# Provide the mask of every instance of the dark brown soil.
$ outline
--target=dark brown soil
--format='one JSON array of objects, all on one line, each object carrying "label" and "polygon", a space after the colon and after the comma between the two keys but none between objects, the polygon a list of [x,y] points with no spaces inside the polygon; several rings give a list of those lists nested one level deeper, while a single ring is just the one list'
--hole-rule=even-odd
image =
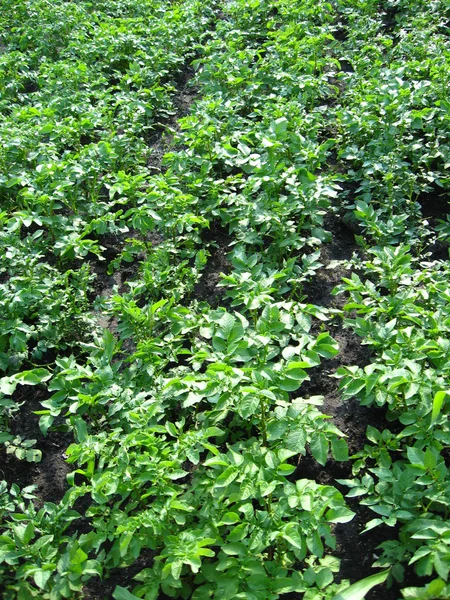
[{"label": "dark brown soil", "polygon": [[[155,554],[150,550],[143,550],[140,556],[133,565],[129,567],[112,569],[108,578],[104,580],[97,577],[90,580],[84,588],[83,593],[85,600],[109,600],[113,598],[112,593],[117,585],[124,587],[133,587],[133,577],[144,569],[152,566]],[[165,596],[161,596],[159,600],[165,600]]]},{"label": "dark brown soil", "polygon": [[208,302],[212,307],[223,306],[227,307],[227,302],[223,295],[223,289],[217,286],[221,280],[221,274],[227,274],[230,269],[230,264],[226,256],[230,251],[230,246],[231,238],[217,223],[213,223],[208,231],[207,229],[203,235],[205,244],[207,244],[210,255],[201,277],[194,289],[193,297],[198,300]]},{"label": "dark brown soil", "polygon": [[33,448],[42,451],[42,460],[38,463],[19,460],[12,454],[6,454],[2,446],[0,453],[2,465],[0,471],[6,481],[10,484],[15,483],[22,487],[36,485],[37,505],[41,506],[44,502],[58,503],[63,497],[68,488],[66,476],[72,469],[65,460],[65,451],[73,440],[72,434],[55,431],[48,433],[47,437],[43,436],[39,428],[39,416],[34,411],[43,410],[40,402],[47,398],[45,394],[39,387],[18,386],[14,396],[16,403],[24,402],[19,414],[15,416],[11,424],[11,431],[15,436],[19,436],[24,440],[37,440]]},{"label": "dark brown soil", "polygon": [[419,196],[418,201],[421,207],[422,214],[424,218],[435,218],[444,220],[449,211],[449,207],[450,197],[448,191],[436,185],[428,192],[424,192]]},{"label": "dark brown soil", "polygon": [[[365,366],[371,363],[371,351],[355,333],[343,327],[341,321],[337,320],[327,327],[330,333],[339,344],[339,353],[335,358],[322,361],[321,365],[309,372],[311,380],[303,383],[301,390],[302,396],[324,395],[323,413],[333,417],[333,422],[346,436],[350,456],[362,449],[367,442],[366,429],[369,424],[380,430],[388,428],[392,425],[386,419],[384,410],[376,408],[361,406],[357,400],[343,401],[338,390],[339,380],[331,377],[339,366],[350,365]],[[379,527],[361,535],[367,521],[374,519],[376,515],[355,500],[349,499],[348,504],[356,514],[353,520],[346,524],[336,526],[335,531],[337,546],[335,555],[341,559],[341,569],[338,580],[347,579],[354,582],[373,573],[372,565],[376,559],[378,544],[394,537],[392,529]],[[333,296],[331,292],[342,279],[350,274],[345,265],[328,268],[331,262],[349,260],[358,249],[353,234],[337,215],[327,217],[325,228],[332,232],[332,241],[321,248],[321,259],[325,266],[318,270],[315,277],[303,290],[307,295],[307,301],[325,307],[339,309],[346,303],[345,295]],[[320,483],[336,486],[344,495],[347,491],[345,487],[337,483],[336,479],[351,478],[351,462],[341,463],[331,459],[325,467],[320,466],[311,456],[306,456],[301,462],[298,476],[310,478]],[[388,589],[384,584],[366,596],[367,600],[397,600],[400,596],[399,587]]]}]

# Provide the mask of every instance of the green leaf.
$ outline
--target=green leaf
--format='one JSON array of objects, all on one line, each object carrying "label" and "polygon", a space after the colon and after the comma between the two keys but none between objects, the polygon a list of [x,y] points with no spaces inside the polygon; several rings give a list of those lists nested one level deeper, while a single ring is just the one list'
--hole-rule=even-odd
[{"label": "green leaf", "polygon": [[[281,379],[280,380],[278,384],[280,388],[284,391],[286,391],[290,392],[298,390],[303,380],[294,379],[286,376]],[[305,378],[304,379],[308,378],[307,377],[306,372],[305,374]]]},{"label": "green leaf", "polygon": [[32,539],[34,537],[35,531],[35,527],[33,523],[29,522],[26,527],[24,531],[22,540],[24,544],[29,544],[29,543]]},{"label": "green leaf", "polygon": [[342,438],[333,437],[331,440],[331,449],[333,457],[337,461],[347,461],[349,456],[347,442]]},{"label": "green leaf", "polygon": [[324,548],[321,537],[318,531],[314,530],[307,538],[307,545],[310,552],[317,557],[322,558],[324,553]]},{"label": "green leaf", "polygon": [[424,452],[417,448],[413,447],[408,447],[407,449],[407,453],[408,459],[412,465],[420,466],[424,466],[425,454]]},{"label": "green leaf", "polygon": [[46,436],[48,430],[53,423],[54,422],[54,418],[53,416],[49,414],[44,414],[46,415],[41,416],[39,420],[39,427],[43,435]]},{"label": "green leaf", "polygon": [[178,431],[174,424],[171,422],[166,422],[165,425],[165,427],[168,433],[172,436],[176,438],[178,437]]},{"label": "green leaf", "polygon": [[5,396],[9,396],[13,394],[15,390],[17,385],[17,381],[16,381],[11,377],[4,377],[0,379],[0,393],[4,394]]},{"label": "green leaf", "polygon": [[227,542],[238,542],[245,538],[249,527],[248,523],[242,523],[233,528],[233,529],[227,537]]},{"label": "green leaf", "polygon": [[286,525],[283,531],[283,538],[290,544],[295,548],[300,549],[298,550],[303,550],[305,545],[301,535],[298,528],[298,525],[294,523],[290,523]]},{"label": "green leaf", "polygon": [[223,516],[218,525],[227,525],[234,524],[240,521],[240,518],[238,514],[234,512],[228,512],[223,515]]},{"label": "green leaf", "polygon": [[317,575],[316,579],[316,583],[319,588],[319,589],[323,589],[332,583],[334,578],[331,569],[327,568],[322,568]]},{"label": "green leaf", "polygon": [[431,449],[427,448],[425,452],[424,459],[424,465],[427,469],[429,471],[433,471],[435,468],[437,464],[437,459],[435,455]]},{"label": "green leaf", "polygon": [[360,379],[356,379],[343,386],[343,391],[345,395],[349,397],[357,395],[365,386],[365,381]]},{"label": "green leaf", "polygon": [[260,399],[255,395],[251,394],[247,394],[239,401],[239,413],[242,418],[246,419],[256,413],[260,405]]},{"label": "green leaf", "polygon": [[80,548],[77,548],[76,550],[71,557],[71,563],[74,565],[78,565],[83,563],[88,559],[88,555]]},{"label": "green leaf", "polygon": [[19,383],[23,385],[36,385],[40,383],[44,382],[50,379],[52,375],[47,369],[41,368],[29,370],[14,375],[14,379]]},{"label": "green leaf", "polygon": [[450,391],[440,391],[435,394],[433,401],[430,428],[435,424],[438,418],[441,411],[442,406],[447,395],[450,395]]},{"label": "green leaf", "polygon": [[80,444],[84,443],[88,436],[87,431],[87,427],[86,423],[79,415],[75,415],[70,418],[71,424],[75,429],[77,435],[77,439]]},{"label": "green leaf", "polygon": [[130,543],[133,538],[134,532],[132,531],[128,531],[121,536],[119,548],[121,558],[122,557],[126,556],[127,551]]},{"label": "green leaf", "polygon": [[123,586],[116,585],[112,595],[113,595],[114,600],[141,600],[136,596],[128,591],[127,589],[122,587]]},{"label": "green leaf", "polygon": [[236,322],[236,318],[232,315],[226,311],[217,323],[219,327],[216,333],[216,335],[224,339],[228,340],[231,333]]},{"label": "green leaf", "polygon": [[225,487],[229,485],[238,476],[239,472],[234,466],[230,466],[218,477],[215,483],[215,487]]},{"label": "green leaf", "polygon": [[182,469],[174,469],[171,473],[167,473],[167,477],[171,480],[175,480],[184,478],[185,476],[189,474],[188,472]]},{"label": "green leaf", "polygon": [[328,441],[324,433],[319,433],[312,436],[310,443],[311,453],[318,463],[323,466],[326,464],[328,452]]},{"label": "green leaf", "polygon": [[214,596],[223,600],[231,600],[235,598],[239,588],[239,582],[237,578],[227,574],[220,577],[217,583],[217,594]]},{"label": "green leaf", "polygon": [[365,578],[353,584],[333,597],[332,600],[363,600],[368,592],[375,586],[385,582],[389,574],[389,570],[385,570]]},{"label": "green leaf", "polygon": [[18,539],[24,544],[25,544],[29,543],[25,541],[25,538],[27,529],[30,525],[29,523],[27,526],[24,524],[13,525],[13,530]]},{"label": "green leaf", "polygon": [[52,574],[52,571],[48,570],[38,569],[40,570],[35,571],[33,575],[34,580],[36,585],[41,589],[44,589],[47,582]]},{"label": "green leaf", "polygon": [[292,362],[287,365],[285,372],[288,377],[302,381],[307,378],[307,373],[303,370],[304,362]]},{"label": "green leaf", "polygon": [[296,469],[295,465],[291,465],[286,463],[281,463],[277,468],[277,474],[287,477],[291,475]]},{"label": "green leaf", "polygon": [[182,560],[178,559],[170,563],[170,571],[172,576],[176,581],[180,578],[183,566],[183,564]]},{"label": "green leaf", "polygon": [[302,426],[298,426],[290,430],[284,441],[284,445],[287,449],[296,453],[297,454],[303,454],[305,451],[305,447],[307,439],[306,432]]},{"label": "green leaf", "polygon": [[337,508],[328,510],[325,516],[327,521],[333,523],[346,523],[352,520],[355,515],[355,513],[349,509],[345,507],[341,507]]},{"label": "green leaf", "polygon": [[42,459],[42,453],[40,450],[34,449],[30,449],[32,450],[26,450],[25,454],[25,458],[27,462],[40,462]]},{"label": "green leaf", "polygon": [[224,553],[232,556],[237,555],[242,556],[246,555],[247,551],[247,546],[242,543],[238,542],[231,542],[233,543],[228,543],[223,545],[221,548]]}]

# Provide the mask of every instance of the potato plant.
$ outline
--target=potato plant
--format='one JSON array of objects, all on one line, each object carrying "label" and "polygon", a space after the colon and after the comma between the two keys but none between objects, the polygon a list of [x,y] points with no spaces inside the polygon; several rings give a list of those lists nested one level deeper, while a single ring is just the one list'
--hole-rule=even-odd
[{"label": "potato plant", "polygon": [[[0,592],[5,600],[94,598],[122,600],[177,598],[197,600],[275,600],[287,595],[308,600],[363,600],[372,588],[404,598],[448,598],[449,578],[450,317],[447,202],[450,158],[448,6],[442,0],[222,1],[103,0],[85,1],[3,0],[0,15],[0,439],[5,468],[0,485]],[[365,441],[354,453],[328,411],[325,394],[311,393],[320,372],[337,379],[340,403],[353,399],[385,416],[383,429],[368,425]],[[378,528],[384,540],[370,559],[374,570],[347,581],[336,534],[366,512],[363,536]],[[63,456],[68,472],[62,497],[46,502],[31,469],[44,458],[54,436],[64,436]],[[370,351],[369,364],[345,364],[337,334],[342,327],[351,330]],[[331,268],[346,271],[333,292],[337,303],[311,297],[311,288]],[[356,234],[354,256],[330,261],[337,223]],[[11,465],[29,470],[25,486],[8,475]],[[324,483],[319,475],[337,467],[349,474]],[[215,301],[203,291],[215,276]],[[36,423],[36,436],[28,436],[28,423]],[[306,475],[312,463],[316,477]]]}]

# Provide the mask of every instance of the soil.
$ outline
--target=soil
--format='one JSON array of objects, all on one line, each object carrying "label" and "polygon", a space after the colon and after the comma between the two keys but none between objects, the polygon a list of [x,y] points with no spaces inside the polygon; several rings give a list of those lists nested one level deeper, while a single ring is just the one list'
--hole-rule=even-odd
[{"label": "soil", "polygon": [[3,445],[0,449],[0,472],[6,481],[18,484],[21,488],[31,485],[37,486],[36,495],[36,505],[40,508],[44,502],[58,503],[63,497],[68,488],[66,477],[73,468],[65,461],[65,451],[73,440],[73,436],[69,433],[55,431],[49,432],[45,438],[39,429],[39,416],[34,411],[42,410],[41,402],[47,398],[46,393],[38,387],[18,386],[14,395],[14,400],[18,403],[24,402],[20,412],[11,422],[11,433],[16,436],[20,436],[23,440],[37,440],[33,448],[42,451],[42,459],[39,463],[29,462],[17,459],[14,454],[7,454]]},{"label": "soil", "polygon": [[203,234],[203,240],[209,251],[210,255],[201,277],[194,289],[193,298],[199,301],[207,301],[213,308],[217,308],[219,305],[228,307],[227,301],[224,297],[223,289],[217,285],[221,282],[221,274],[227,274],[230,270],[230,264],[226,256],[230,251],[230,244],[232,239],[220,225],[219,223],[212,223],[209,229],[205,230]]},{"label": "soil", "polygon": [[[343,401],[338,390],[339,380],[332,377],[339,366],[356,365],[362,368],[371,363],[371,352],[368,347],[363,345],[360,338],[350,330],[343,328],[341,321],[336,321],[327,328],[339,345],[339,354],[333,359],[323,360],[320,366],[309,371],[310,380],[303,383],[301,390],[302,396],[324,395],[323,412],[332,417],[335,425],[345,434],[350,456],[362,449],[367,441],[365,433],[369,424],[381,430],[393,427],[386,419],[384,409],[364,407],[355,399]],[[374,519],[376,515],[353,499],[348,499],[348,505],[356,514],[350,523],[335,526],[337,547],[334,555],[341,559],[341,569],[337,580],[348,579],[353,582],[373,574],[372,564],[376,559],[378,544],[393,538],[393,531],[387,527],[379,527],[361,535],[367,521]],[[325,222],[325,228],[332,232],[332,241],[322,247],[320,260],[325,265],[316,272],[314,279],[304,288],[308,302],[329,308],[340,309],[346,301],[345,295],[333,296],[332,289],[351,273],[343,265],[329,269],[331,262],[349,260],[358,249],[353,232],[346,226],[338,215],[330,215]],[[347,491],[346,487],[336,483],[336,479],[351,478],[351,462],[341,463],[330,459],[325,467],[320,466],[311,456],[307,456],[301,461],[299,477],[312,479],[322,484],[334,485],[345,495]],[[398,585],[388,590],[385,583],[366,595],[366,600],[396,600],[401,596]]]}]

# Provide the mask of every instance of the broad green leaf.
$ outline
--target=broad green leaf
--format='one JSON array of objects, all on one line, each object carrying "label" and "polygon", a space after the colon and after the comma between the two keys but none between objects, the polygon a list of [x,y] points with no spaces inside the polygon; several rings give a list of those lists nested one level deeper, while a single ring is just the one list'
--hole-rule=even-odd
[{"label": "broad green leaf", "polygon": [[311,534],[307,536],[307,546],[310,552],[321,559],[324,553],[324,548],[322,540],[320,535],[318,531],[314,530]]},{"label": "broad green leaf", "polygon": [[46,414],[42,416],[41,416],[39,420],[39,427],[43,435],[46,436],[48,430],[53,423],[54,421],[54,417],[50,414]]},{"label": "broad green leaf", "polygon": [[374,427],[370,425],[368,425],[366,431],[366,436],[369,441],[371,441],[376,444],[380,442],[381,438],[381,433]]},{"label": "broad green leaf", "polygon": [[284,391],[286,391],[290,392],[298,390],[301,385],[302,381],[307,378],[306,372],[305,374],[305,378],[301,380],[296,379],[285,376],[280,379],[278,384],[280,388]]},{"label": "broad green leaf", "polygon": [[239,472],[234,466],[230,466],[216,479],[215,484],[216,487],[225,487],[229,485],[233,481],[234,481],[239,474]]},{"label": "broad green leaf", "polygon": [[255,494],[255,486],[253,482],[249,479],[244,481],[241,485],[240,490],[241,496],[241,500],[246,500],[244,499],[252,498]]},{"label": "broad green leaf", "polygon": [[319,588],[320,589],[324,589],[324,588],[332,583],[334,578],[332,571],[328,568],[324,568],[319,571],[319,572],[316,577],[316,583]]},{"label": "broad green leaf", "polygon": [[420,466],[424,467],[425,453],[419,449],[414,447],[408,447],[407,449],[407,453],[408,459],[412,465]]},{"label": "broad green leaf", "polygon": [[172,436],[176,438],[178,437],[178,431],[174,424],[171,422],[167,421],[165,424],[165,427],[168,433]]},{"label": "broad green leaf", "polygon": [[2,377],[0,380],[0,393],[4,394],[5,396],[9,396],[13,394],[17,386],[17,381],[16,381],[11,377]]},{"label": "broad green leaf", "polygon": [[120,556],[123,557],[126,555],[129,545],[133,537],[134,533],[133,531],[129,531],[124,533],[121,537],[119,546]]},{"label": "broad green leaf", "polygon": [[312,436],[310,443],[311,452],[313,456],[317,461],[317,462],[323,466],[326,464],[328,453],[328,441],[326,437],[323,433],[317,433]]},{"label": "broad green leaf", "polygon": [[435,394],[433,401],[430,428],[435,424],[440,414],[446,396],[450,396],[450,391],[440,391]]},{"label": "broad green leaf", "polygon": [[[289,425],[286,421],[272,420],[267,427],[267,436],[269,441],[274,441],[280,439],[282,439]],[[306,444],[306,437],[305,442]]]},{"label": "broad green leaf", "polygon": [[218,525],[227,525],[234,524],[240,521],[240,518],[238,514],[234,512],[228,512],[223,515],[223,516]]},{"label": "broad green leaf", "polygon": [[333,457],[337,461],[347,461],[349,457],[348,446],[346,440],[342,438],[333,437],[331,440],[331,449]]},{"label": "broad green leaf", "polygon": [[372,588],[385,582],[389,574],[389,570],[385,570],[365,578],[353,584],[333,597],[332,600],[363,600],[367,594]]},{"label": "broad green leaf", "polygon": [[418,600],[418,598],[424,598],[428,599],[441,598],[441,592],[446,588],[446,583],[441,579],[435,579],[426,585],[425,588],[411,587],[401,589],[404,600]]},{"label": "broad green leaf", "polygon": [[302,381],[309,375],[303,370],[304,362],[290,362],[286,367],[285,372],[288,377]]},{"label": "broad green leaf", "polygon": [[174,579],[177,580],[180,578],[183,566],[183,563],[181,559],[177,559],[170,563],[170,571]]},{"label": "broad green leaf", "polygon": [[237,578],[231,575],[227,574],[220,577],[217,583],[217,592],[214,596],[223,600],[233,600],[236,596],[239,589],[239,582]]},{"label": "broad green leaf", "polygon": [[259,484],[260,492],[263,497],[265,497],[273,493],[277,486],[277,481],[272,481],[268,483],[264,481],[260,481]]},{"label": "broad green leaf", "polygon": [[260,405],[260,400],[256,395],[250,394],[246,394],[239,402],[239,408],[238,408],[240,416],[244,419],[248,418],[256,413]]},{"label": "broad green leaf", "polygon": [[117,585],[116,586],[112,594],[114,599],[115,600],[140,600],[139,598],[130,592],[125,588],[121,586]]},{"label": "broad green leaf", "polygon": [[27,462],[40,462],[42,459],[42,453],[40,450],[34,449],[30,449],[25,451],[25,458]]},{"label": "broad green leaf", "polygon": [[216,335],[226,340],[228,340],[231,333],[236,322],[236,318],[232,315],[226,311],[217,323],[218,327],[216,333]]},{"label": "broad green leaf", "polygon": [[286,477],[290,476],[296,469],[297,468],[293,465],[282,463],[277,468],[277,474],[282,475]]},{"label": "broad green leaf", "polygon": [[52,574],[52,571],[48,570],[38,569],[33,575],[33,577],[36,584],[40,589],[44,589],[47,582]]},{"label": "broad green leaf", "polygon": [[242,556],[246,555],[247,551],[247,548],[245,544],[238,542],[231,542],[233,543],[228,543],[223,545],[221,548],[224,553],[231,556],[238,555]]},{"label": "broad green leaf", "polygon": [[349,509],[345,507],[341,507],[333,509],[329,509],[326,513],[325,517],[328,522],[335,523],[346,523],[352,520],[355,515],[355,513]]},{"label": "broad green leaf", "polygon": [[242,523],[233,528],[233,530],[228,534],[227,538],[227,542],[239,542],[246,537],[249,526],[249,524],[247,523]]},{"label": "broad green leaf", "polygon": [[338,354],[339,352],[337,345],[333,345],[330,343],[322,343],[322,342],[313,347],[317,353],[324,358],[332,358]]},{"label": "broad green leaf", "polygon": [[36,385],[40,383],[44,382],[50,379],[52,375],[47,369],[41,368],[37,368],[32,370],[24,371],[15,375],[14,374],[14,379],[19,383],[23,385]]},{"label": "broad green leaf", "polygon": [[434,566],[438,575],[443,579],[447,581],[450,568],[450,556],[448,555],[447,548],[443,551],[438,551],[434,553]]},{"label": "broad green leaf", "polygon": [[174,469],[173,471],[167,474],[167,477],[171,480],[175,480],[184,478],[185,476],[189,474],[188,472],[182,469]]},{"label": "broad green leaf", "polygon": [[437,459],[435,455],[431,449],[427,448],[424,455],[424,466],[430,471],[434,470],[437,464]]},{"label": "broad green leaf", "polygon": [[76,429],[77,439],[79,443],[84,443],[88,437],[87,430],[87,426],[85,421],[78,415],[70,417],[70,420],[73,427]]},{"label": "broad green leaf", "polygon": [[298,454],[303,454],[305,451],[305,447],[307,439],[306,432],[302,426],[298,426],[290,430],[284,441],[284,446],[289,450]]},{"label": "broad green leaf", "polygon": [[290,523],[286,525],[283,531],[283,538],[290,544],[294,547],[300,550],[303,550],[305,545],[304,541],[299,531],[298,525],[294,523]]},{"label": "broad green leaf", "polygon": [[272,469],[276,469],[277,465],[278,467],[279,462],[278,458],[274,452],[270,451],[268,451],[265,457],[265,461],[268,466]]},{"label": "broad green leaf", "polygon": [[26,526],[24,525],[19,525],[13,528],[16,534],[24,545],[28,545],[31,540],[34,536],[35,531],[35,527],[33,523],[29,522]]},{"label": "broad green leaf", "polygon": [[77,548],[75,552],[72,554],[71,559],[71,563],[75,565],[77,565],[81,564],[87,560],[88,556],[81,548]]},{"label": "broad green leaf", "polygon": [[365,381],[360,379],[355,379],[347,384],[343,387],[343,391],[346,396],[354,396],[360,392],[365,386]]}]

